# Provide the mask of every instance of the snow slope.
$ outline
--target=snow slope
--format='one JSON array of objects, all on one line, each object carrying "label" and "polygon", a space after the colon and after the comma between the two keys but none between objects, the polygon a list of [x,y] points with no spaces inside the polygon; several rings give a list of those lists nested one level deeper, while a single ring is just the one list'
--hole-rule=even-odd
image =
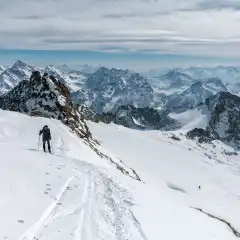
[{"label": "snow slope", "polygon": [[[68,128],[58,121],[44,118],[34,118],[17,113],[0,110],[0,188],[1,192],[0,205],[0,238],[5,239],[31,240],[35,239],[56,240],[76,239],[87,240],[155,240],[164,239],[168,240],[183,239],[208,240],[212,239],[225,240],[237,239],[230,227],[240,231],[239,214],[240,209],[239,198],[240,194],[239,183],[239,156],[222,155],[224,146],[218,142],[214,149],[211,145],[200,146],[178,134],[182,141],[175,141],[166,134],[156,131],[146,132],[129,129],[112,124],[108,125],[88,122],[91,131],[102,145],[101,149],[136,170],[144,182],[137,181],[123,174],[94,152],[80,139],[70,132]],[[45,123],[52,129],[54,155],[37,151],[38,145],[38,131]],[[212,218],[193,208],[199,208],[229,222],[231,227],[221,221]]]},{"label": "snow slope", "polygon": [[200,145],[189,140],[179,134],[181,141],[175,141],[166,134],[156,131],[139,131],[125,128],[121,126],[89,123],[92,132],[101,142],[104,147],[112,150],[114,154],[136,169],[146,184],[135,195],[141,208],[136,209],[136,215],[141,224],[148,239],[206,239],[221,239],[228,240],[236,238],[231,229],[224,223],[205,214],[193,208],[198,208],[221,219],[226,219],[239,233],[240,229],[239,213],[240,211],[240,191],[239,187],[240,175],[240,160],[239,156],[230,156],[222,154],[227,149],[233,151],[217,141],[214,145]]},{"label": "snow slope", "polygon": [[[129,191],[116,181],[116,177],[125,178],[120,172],[101,158],[78,138],[70,132],[66,126],[62,125],[59,121],[41,118],[33,118],[17,113],[0,110],[0,175],[1,179],[0,184],[1,195],[0,204],[0,239],[23,239],[27,240],[40,239],[62,240],[71,239],[136,239],[144,240],[142,233],[139,229],[139,224],[132,210],[133,200]],[[46,123],[52,129],[54,155],[38,151],[38,131]],[[129,182],[138,182],[126,177]]]}]

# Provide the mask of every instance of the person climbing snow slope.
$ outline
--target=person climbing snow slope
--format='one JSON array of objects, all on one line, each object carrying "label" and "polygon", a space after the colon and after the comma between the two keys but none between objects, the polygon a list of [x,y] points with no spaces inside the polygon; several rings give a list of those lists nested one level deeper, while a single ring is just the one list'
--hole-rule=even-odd
[{"label": "person climbing snow slope", "polygon": [[46,124],[41,131],[40,129],[39,136],[42,135],[43,147],[44,152],[46,152],[46,143],[47,141],[48,149],[49,153],[51,153],[51,145],[50,147],[51,134],[50,130]]}]

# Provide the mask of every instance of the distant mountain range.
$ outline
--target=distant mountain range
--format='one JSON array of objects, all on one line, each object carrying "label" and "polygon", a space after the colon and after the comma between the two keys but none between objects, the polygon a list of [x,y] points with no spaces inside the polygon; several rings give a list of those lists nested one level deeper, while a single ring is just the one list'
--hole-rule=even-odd
[{"label": "distant mountain range", "polygon": [[[89,66],[78,70],[72,69],[66,65],[59,66],[49,65],[44,68],[34,67],[19,60],[8,68],[0,67],[0,94],[4,95],[0,99],[2,108],[12,110],[28,112],[33,110],[32,105],[35,100],[31,99],[31,94],[37,95],[28,83],[31,75],[34,70],[38,70],[42,75],[46,73],[55,77],[56,80],[68,87],[69,93],[69,98],[80,110],[87,119],[97,121],[112,122],[123,125],[127,127],[139,129],[165,129],[163,130],[176,129],[180,125],[177,121],[168,116],[169,113],[183,113],[191,109],[205,109],[205,113],[207,112],[209,121],[207,124],[207,128],[200,131],[209,137],[238,142],[239,130],[239,100],[240,84],[238,81],[238,68],[230,67],[222,67],[211,69],[192,68],[171,70],[158,77],[150,78],[145,77],[133,71],[115,68],[109,69],[104,67],[100,67],[92,72]],[[44,105],[41,99],[47,96],[40,94],[36,102],[40,103],[38,108]],[[226,81],[214,75],[214,71],[225,79],[229,70],[229,79]],[[191,138],[199,134],[198,129],[194,132],[190,132]],[[56,111],[62,100],[57,98],[56,107]],[[20,96],[23,91],[25,99]]]},{"label": "distant mountain range", "polygon": [[152,78],[157,78],[166,74],[171,71],[179,72],[183,74],[187,74],[189,76],[194,79],[201,79],[214,78],[218,78],[225,82],[225,83],[229,83],[231,84],[235,82],[240,82],[240,67],[232,66],[218,66],[214,67],[191,67],[185,68],[167,69],[153,69],[147,72],[143,73],[144,76]]}]

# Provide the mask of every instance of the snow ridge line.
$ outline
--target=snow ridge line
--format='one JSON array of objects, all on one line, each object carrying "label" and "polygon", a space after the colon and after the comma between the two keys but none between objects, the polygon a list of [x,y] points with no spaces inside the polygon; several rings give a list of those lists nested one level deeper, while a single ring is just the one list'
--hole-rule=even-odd
[{"label": "snow ridge line", "polygon": [[66,193],[67,189],[70,184],[75,178],[75,176],[71,176],[73,177],[70,177],[62,188],[55,200],[44,212],[43,214],[38,221],[31,226],[23,235],[23,236],[18,239],[21,240],[30,240],[37,239],[37,236],[42,233],[41,232],[42,230],[47,224],[51,220],[58,208],[58,204],[64,196]]}]

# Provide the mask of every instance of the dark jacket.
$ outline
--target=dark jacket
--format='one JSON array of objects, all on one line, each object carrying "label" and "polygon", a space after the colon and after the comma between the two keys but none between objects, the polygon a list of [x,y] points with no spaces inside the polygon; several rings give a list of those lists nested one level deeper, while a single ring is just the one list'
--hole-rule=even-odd
[{"label": "dark jacket", "polygon": [[43,137],[42,135],[42,140],[45,141],[51,140],[51,133],[49,128],[45,126],[44,126],[42,130],[40,130],[39,134],[40,136],[42,133]]}]

